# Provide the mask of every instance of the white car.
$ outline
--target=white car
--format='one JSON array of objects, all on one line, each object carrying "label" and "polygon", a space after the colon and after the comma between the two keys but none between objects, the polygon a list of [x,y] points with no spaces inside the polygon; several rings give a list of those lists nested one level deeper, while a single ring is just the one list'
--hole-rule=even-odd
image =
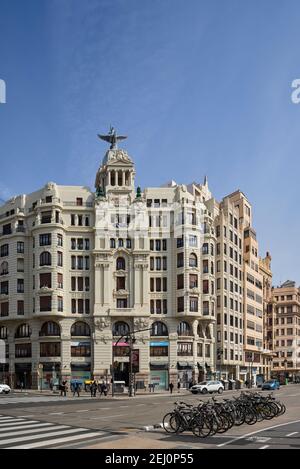
[{"label": "white car", "polygon": [[4,393],[7,394],[11,391],[11,389],[8,385],[4,384],[0,384],[0,394]]},{"label": "white car", "polygon": [[200,383],[191,387],[190,390],[193,394],[201,393],[204,394],[215,392],[217,392],[220,394],[223,392],[224,388],[223,384],[219,381],[204,381]]}]

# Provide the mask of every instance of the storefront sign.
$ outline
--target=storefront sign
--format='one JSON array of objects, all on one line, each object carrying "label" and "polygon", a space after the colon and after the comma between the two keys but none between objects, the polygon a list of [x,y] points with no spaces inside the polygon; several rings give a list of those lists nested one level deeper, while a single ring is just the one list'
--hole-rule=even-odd
[{"label": "storefront sign", "polygon": [[167,341],[154,341],[156,342],[152,341],[154,342],[150,342],[150,346],[168,346],[169,344],[169,342]]}]

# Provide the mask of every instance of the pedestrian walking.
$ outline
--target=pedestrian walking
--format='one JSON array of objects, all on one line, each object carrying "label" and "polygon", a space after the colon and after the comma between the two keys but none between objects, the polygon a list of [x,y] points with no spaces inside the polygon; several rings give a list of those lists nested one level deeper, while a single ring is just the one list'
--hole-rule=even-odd
[{"label": "pedestrian walking", "polygon": [[77,392],[77,397],[80,397],[80,387],[79,383],[74,383],[73,388],[73,398]]},{"label": "pedestrian walking", "polygon": [[171,381],[169,384],[169,389],[171,394],[172,394],[174,385],[173,384]]},{"label": "pedestrian walking", "polygon": [[61,391],[60,395],[66,397],[67,385],[67,381],[63,380],[60,386],[60,391]]},{"label": "pedestrian walking", "polygon": [[178,392],[179,394],[181,386],[180,379],[178,379],[178,380],[177,386]]}]

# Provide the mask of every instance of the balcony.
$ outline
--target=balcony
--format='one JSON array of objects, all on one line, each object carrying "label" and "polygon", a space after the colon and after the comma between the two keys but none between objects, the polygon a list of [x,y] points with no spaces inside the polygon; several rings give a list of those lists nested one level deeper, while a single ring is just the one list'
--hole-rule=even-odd
[{"label": "balcony", "polygon": [[79,206],[76,201],[64,201],[63,204],[63,206],[70,207],[74,207],[79,208],[84,207],[88,208],[92,208],[94,204],[94,202],[82,202]]}]

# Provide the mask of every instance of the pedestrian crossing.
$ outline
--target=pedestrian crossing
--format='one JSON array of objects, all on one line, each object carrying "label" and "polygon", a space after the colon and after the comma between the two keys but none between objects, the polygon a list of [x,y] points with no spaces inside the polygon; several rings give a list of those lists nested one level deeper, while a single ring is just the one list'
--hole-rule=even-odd
[{"label": "pedestrian crossing", "polygon": [[68,425],[45,422],[18,417],[0,415],[0,449],[24,449],[60,447],[71,445],[77,443],[83,443],[88,440],[95,439],[107,436],[108,433],[86,428],[72,427]]}]

